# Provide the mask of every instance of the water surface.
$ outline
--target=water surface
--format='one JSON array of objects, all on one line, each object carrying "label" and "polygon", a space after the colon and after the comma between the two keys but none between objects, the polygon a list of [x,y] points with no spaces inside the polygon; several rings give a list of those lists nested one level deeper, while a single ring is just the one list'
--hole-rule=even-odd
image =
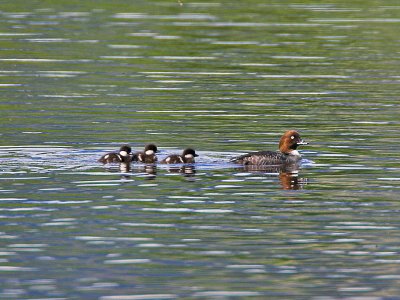
[{"label": "water surface", "polygon": [[[0,296],[5,299],[229,299],[233,298],[276,299],[397,299],[400,293],[399,204],[400,173],[398,72],[400,7],[396,1],[359,1],[322,4],[303,1],[263,1],[229,2],[145,1],[81,2],[69,1],[11,2],[3,4],[0,13],[0,278]],[[231,157],[250,151],[276,149],[281,134],[288,129],[297,129],[310,144],[300,149],[304,159],[298,173],[292,174],[273,169],[248,169],[228,163]],[[161,149],[160,158],[192,146],[200,155],[195,166],[183,167],[133,165],[130,170],[120,169],[118,165],[103,166],[96,161],[104,153],[117,150],[122,143],[129,143],[137,151],[151,141]]]}]

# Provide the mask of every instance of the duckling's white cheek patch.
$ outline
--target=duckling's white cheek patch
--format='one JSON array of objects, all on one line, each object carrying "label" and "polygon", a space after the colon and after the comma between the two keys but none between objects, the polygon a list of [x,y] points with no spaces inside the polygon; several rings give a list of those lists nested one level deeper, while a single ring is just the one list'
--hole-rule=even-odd
[{"label": "duckling's white cheek patch", "polygon": [[104,159],[108,159],[109,157],[108,153],[107,155],[105,155]]},{"label": "duckling's white cheek patch", "polygon": [[128,153],[125,151],[120,151],[120,153],[119,154],[124,157],[128,156]]},{"label": "duckling's white cheek patch", "polygon": [[166,160],[167,164],[168,163],[172,160],[171,159],[169,156]]},{"label": "duckling's white cheek patch", "polygon": [[191,154],[187,154],[186,153],[185,158],[189,159],[195,157]]},{"label": "duckling's white cheek patch", "polygon": [[148,150],[144,153],[147,155],[153,155],[154,153],[154,151],[152,150]]}]

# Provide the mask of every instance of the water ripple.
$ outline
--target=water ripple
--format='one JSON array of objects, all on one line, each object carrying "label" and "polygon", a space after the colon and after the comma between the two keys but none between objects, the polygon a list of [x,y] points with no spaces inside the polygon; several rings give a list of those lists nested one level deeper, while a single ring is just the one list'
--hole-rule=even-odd
[{"label": "water ripple", "polygon": [[[1,227],[0,272],[4,278],[0,285],[0,299],[81,299],[273,298],[293,299],[329,296],[337,299],[393,296],[399,294],[398,199],[399,184],[398,125],[398,5],[383,5],[371,0],[336,3],[312,3],[302,0],[292,3],[264,1],[191,3],[184,0],[122,3],[82,2],[79,9],[62,0],[49,7],[47,2],[35,1],[33,9],[22,2],[3,3],[0,13],[2,23],[1,72],[2,110],[0,158],[0,213]],[[282,131],[296,128],[310,144],[299,149],[304,158],[296,169],[247,167],[230,163],[230,158],[252,151],[276,149]],[[186,147],[194,147],[200,156],[190,165],[103,165],[96,161],[103,154],[118,150],[121,144],[129,143],[136,153],[148,142],[157,143],[159,160]]]}]

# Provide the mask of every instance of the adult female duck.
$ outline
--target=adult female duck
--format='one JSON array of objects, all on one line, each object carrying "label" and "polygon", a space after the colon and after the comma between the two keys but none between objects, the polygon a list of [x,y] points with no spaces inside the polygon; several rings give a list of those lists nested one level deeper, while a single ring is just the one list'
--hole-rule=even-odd
[{"label": "adult female duck", "polygon": [[309,144],[302,139],[297,131],[293,130],[288,130],[290,131],[285,132],[281,138],[279,144],[279,151],[262,151],[245,154],[232,159],[231,162],[246,165],[269,165],[292,164],[298,162],[301,158],[301,154],[297,151],[297,147],[301,145],[305,145]]}]

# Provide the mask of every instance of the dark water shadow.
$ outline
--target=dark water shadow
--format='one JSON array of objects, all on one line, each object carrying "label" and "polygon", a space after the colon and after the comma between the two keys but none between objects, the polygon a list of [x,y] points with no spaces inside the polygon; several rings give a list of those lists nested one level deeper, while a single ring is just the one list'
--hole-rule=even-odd
[{"label": "dark water shadow", "polygon": [[136,164],[132,164],[131,167],[131,172],[134,173],[138,173],[142,175],[143,175],[144,178],[148,180],[154,180],[157,176],[157,166],[154,164],[142,165]]},{"label": "dark water shadow", "polygon": [[196,173],[196,169],[194,165],[177,165],[175,166],[171,166],[168,168],[168,172],[171,173],[179,173],[186,177],[194,177]]},{"label": "dark water shadow", "polygon": [[268,177],[278,177],[282,189],[287,190],[302,190],[308,183],[308,179],[301,176],[301,164],[268,165],[229,165],[222,163],[219,165],[214,163],[212,166],[199,164],[181,165],[171,165],[166,168],[162,166],[154,164],[145,165],[121,163],[117,170],[116,166],[106,168],[110,173],[114,173],[118,170],[122,178],[128,179],[132,176],[137,176],[142,177],[148,180],[155,180],[160,170],[165,172],[180,174],[187,178],[194,179],[196,175],[197,170],[220,170],[222,169],[238,171],[238,170]]},{"label": "dark water shadow", "polygon": [[301,177],[300,174],[300,164],[286,164],[284,165],[244,165],[236,168],[247,172],[255,174],[259,174],[267,176],[278,176],[282,189],[287,190],[299,190],[303,189],[308,182],[307,178]]}]

